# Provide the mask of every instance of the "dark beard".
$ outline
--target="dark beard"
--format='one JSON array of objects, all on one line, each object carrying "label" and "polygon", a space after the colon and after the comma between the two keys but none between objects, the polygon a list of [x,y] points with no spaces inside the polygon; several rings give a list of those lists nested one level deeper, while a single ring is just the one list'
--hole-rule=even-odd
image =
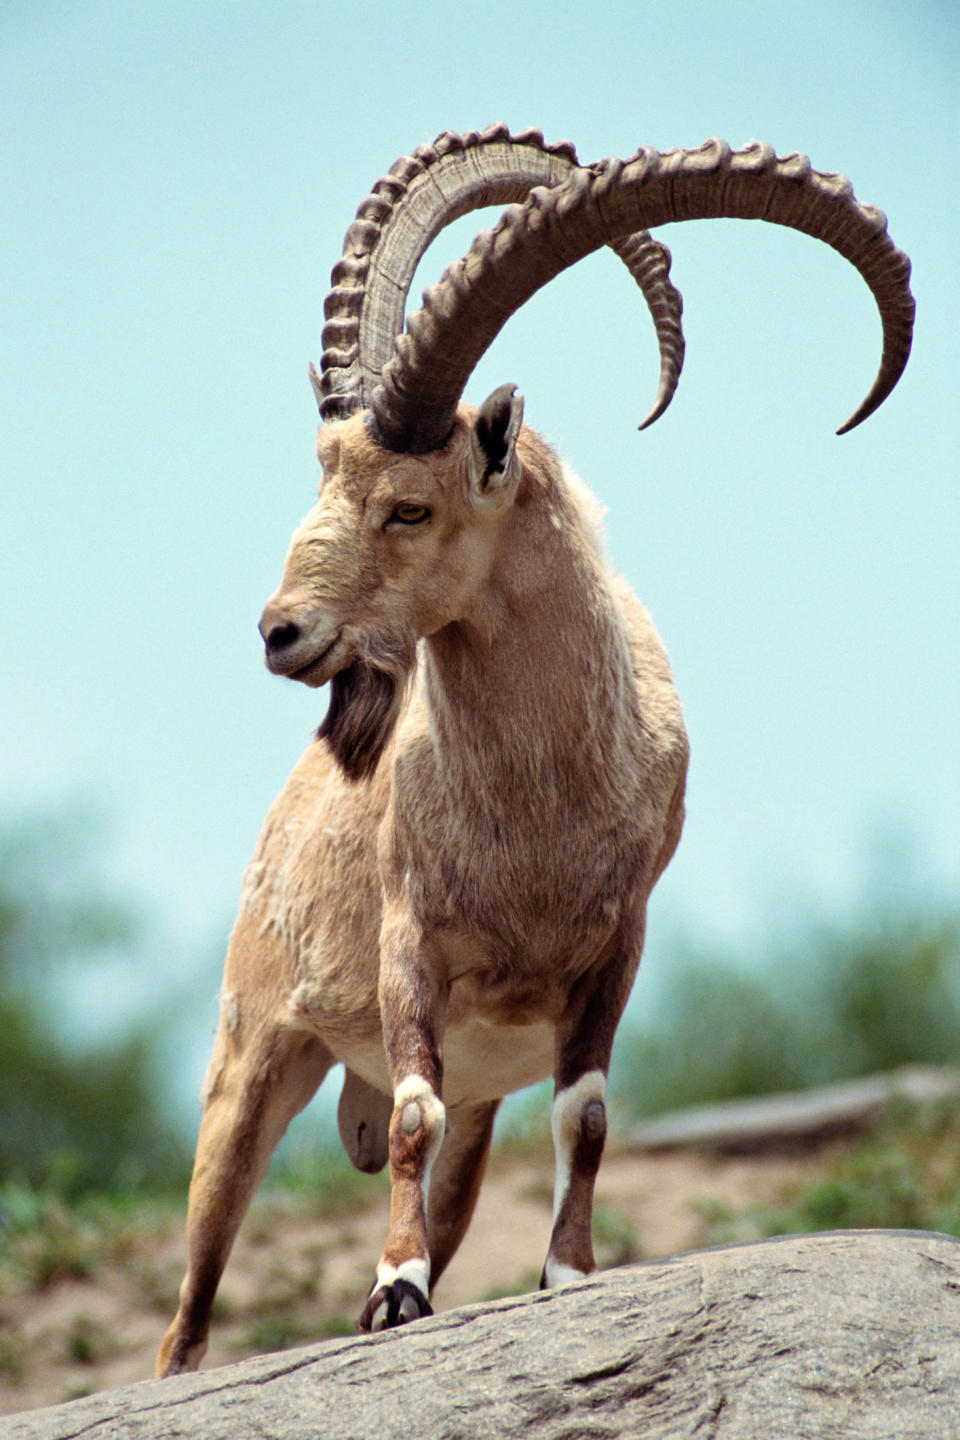
[{"label": "dark beard", "polygon": [[318,739],[325,740],[348,780],[358,781],[373,774],[392,734],[398,718],[415,659],[415,648],[411,639],[392,643],[371,642],[365,653],[333,677],[330,683],[330,702],[327,714],[317,733]]}]

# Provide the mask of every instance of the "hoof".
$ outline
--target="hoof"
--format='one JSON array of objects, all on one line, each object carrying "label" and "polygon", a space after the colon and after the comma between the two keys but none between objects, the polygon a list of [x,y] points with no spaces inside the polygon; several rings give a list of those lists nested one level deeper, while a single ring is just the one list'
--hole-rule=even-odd
[{"label": "hoof", "polygon": [[375,1332],[405,1324],[412,1320],[432,1315],[433,1311],[427,1299],[419,1288],[409,1281],[398,1278],[390,1284],[376,1287],[369,1297],[358,1322],[360,1331]]}]

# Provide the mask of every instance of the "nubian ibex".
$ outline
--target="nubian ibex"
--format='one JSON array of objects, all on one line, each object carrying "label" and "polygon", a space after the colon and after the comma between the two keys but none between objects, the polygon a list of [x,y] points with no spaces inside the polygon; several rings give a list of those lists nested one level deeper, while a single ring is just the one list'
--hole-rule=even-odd
[{"label": "nubian ibex", "polygon": [[[157,1366],[161,1375],[197,1366],[205,1350],[213,1296],[242,1218],[282,1133],[337,1061],[346,1067],[338,1120],[345,1151],[362,1171],[391,1166],[390,1228],[359,1326],[374,1331],[429,1314],[431,1288],[461,1242],[476,1202],[498,1104],[503,1096],[552,1074],[556,1175],[553,1228],[541,1283],[550,1287],[590,1272],[592,1194],[606,1134],[605,1084],[615,1032],[640,961],[648,896],[680,840],[688,743],[666,656],[645,610],[602,560],[596,510],[588,493],[522,419],[523,401],[513,385],[500,386],[477,410],[460,400],[471,371],[505,321],[538,287],[593,250],[609,244],[632,271],[651,309],[661,349],[661,384],[650,420],[669,404],[683,360],[679,297],[669,279],[669,255],[647,227],[713,215],[762,219],[808,232],[847,256],[873,290],[883,325],[882,363],[871,391],[844,429],[864,419],[890,392],[908,360],[913,316],[908,260],[890,242],[882,213],[857,203],[848,182],[756,142],[734,153],[722,142],[582,166],[572,148],[497,126],[480,134],[446,135],[397,163],[361,206],[332,279],[320,374],[311,371],[320,407],[320,498],[293,537],[281,583],[260,620],[269,670],[313,687],[330,686],[328,715],[270,812],[248,871],[229,951],[189,1203],[189,1266]],[[480,235],[403,326],[406,294],[421,254],[450,220],[489,203],[509,206],[494,229]]]}]

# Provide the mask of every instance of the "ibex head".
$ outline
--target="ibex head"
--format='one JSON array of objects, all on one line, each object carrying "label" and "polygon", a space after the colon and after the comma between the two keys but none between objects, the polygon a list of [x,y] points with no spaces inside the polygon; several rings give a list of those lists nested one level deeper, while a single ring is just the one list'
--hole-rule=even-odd
[{"label": "ibex head", "polygon": [[[883,357],[871,391],[841,431],[864,420],[895,386],[909,355],[914,307],[908,286],[909,261],[890,241],[881,211],[859,205],[844,177],[817,173],[803,156],[776,157],[770,147],[755,143],[736,153],[717,140],[692,151],[642,149],[631,158],[582,167],[570,145],[546,146],[537,131],[514,136],[501,126],[462,137],[449,134],[396,164],[357,211],[326,304],[321,373],[311,372],[323,420],[317,449],[325,473],[318,502],[294,536],[281,585],[260,621],[270,670],[318,686],[332,680],[331,710],[321,728],[347,774],[356,779],[373,771],[396,719],[416,640],[466,616],[492,565],[524,469],[517,449],[523,403],[511,385],[499,388],[475,414],[459,402],[476,363],[510,315],[550,278],[604,244],[614,247],[637,280],[651,310],[661,350],[661,383],[648,423],[664,411],[675,389],[683,359],[680,297],[669,281],[669,252],[647,234],[647,227],[677,220],[723,216],[764,219],[805,231],[831,245],[852,262],[873,290],[883,325]],[[441,228],[470,209],[497,203],[509,205],[496,228],[477,237],[466,256],[447,270],[403,330],[406,295],[419,259]]]},{"label": "ibex head", "polygon": [[516,449],[524,402],[513,386],[503,386],[475,413],[462,406],[444,448],[421,455],[387,452],[374,440],[364,415],[320,428],[317,451],[324,472],[319,499],[293,537],[280,587],[266,607],[261,622],[269,669],[315,687],[333,680],[330,710],[321,730],[347,774],[357,779],[373,771],[391,732],[413,662],[415,641],[469,615],[497,554],[499,532],[516,494],[522,468]]}]

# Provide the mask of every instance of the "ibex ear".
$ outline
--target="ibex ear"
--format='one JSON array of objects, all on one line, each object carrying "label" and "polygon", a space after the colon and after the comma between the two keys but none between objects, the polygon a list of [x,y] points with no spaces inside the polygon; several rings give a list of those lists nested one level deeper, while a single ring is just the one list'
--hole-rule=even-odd
[{"label": "ibex ear", "polygon": [[324,397],[320,377],[312,361],[309,365],[309,376],[311,385],[318,407],[322,404]]},{"label": "ibex ear", "polygon": [[523,398],[511,383],[498,387],[484,402],[477,413],[470,437],[469,479],[472,497],[476,505],[502,509],[512,503],[520,476],[520,462],[516,452],[516,441],[523,419]]}]

